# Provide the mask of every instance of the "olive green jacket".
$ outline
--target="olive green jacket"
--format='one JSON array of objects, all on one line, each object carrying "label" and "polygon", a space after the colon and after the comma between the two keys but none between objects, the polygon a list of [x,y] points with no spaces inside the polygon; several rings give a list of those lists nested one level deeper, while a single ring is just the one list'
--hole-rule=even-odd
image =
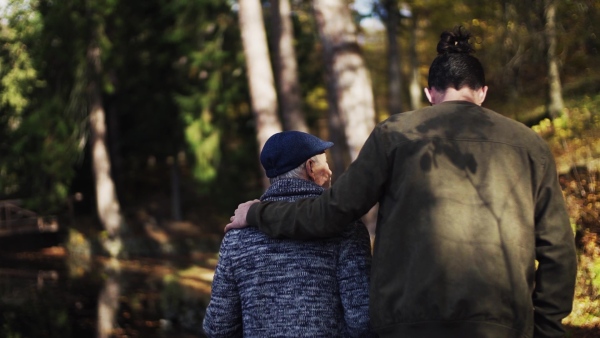
[{"label": "olive green jacket", "polygon": [[248,223],[275,237],[307,238],[324,237],[339,233],[350,223],[364,214],[379,201],[379,207],[370,286],[370,309],[372,325],[381,337],[557,337],[565,335],[560,321],[571,312],[576,270],[574,239],[552,155],[545,141],[524,125],[469,102],[451,101],[414,111],[395,115],[376,126],[357,158],[331,188],[318,198],[301,200],[295,203],[276,202],[256,204],[251,207],[247,216]]}]

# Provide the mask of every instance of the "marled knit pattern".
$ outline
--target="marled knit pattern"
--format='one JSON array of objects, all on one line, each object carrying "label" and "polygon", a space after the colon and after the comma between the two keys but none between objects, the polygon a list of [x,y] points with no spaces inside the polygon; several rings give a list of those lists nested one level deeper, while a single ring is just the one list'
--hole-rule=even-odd
[{"label": "marled knit pattern", "polygon": [[[231,230],[225,236],[221,245],[219,261],[213,282],[211,299],[204,321],[204,329],[209,337],[371,337],[368,312],[368,288],[371,257],[369,234],[363,224],[359,223],[351,226],[339,237],[315,241],[302,241],[275,239],[268,237],[254,228]],[[274,183],[260,199],[266,201],[293,201],[301,198],[316,197],[324,190],[312,182],[296,179],[285,179]]]}]

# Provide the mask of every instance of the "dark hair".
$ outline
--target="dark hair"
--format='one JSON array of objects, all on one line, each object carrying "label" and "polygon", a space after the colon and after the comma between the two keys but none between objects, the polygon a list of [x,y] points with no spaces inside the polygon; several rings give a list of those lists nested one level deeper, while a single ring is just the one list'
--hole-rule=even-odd
[{"label": "dark hair", "polygon": [[428,84],[429,88],[435,88],[438,90],[444,90],[451,87],[458,90],[465,86],[474,89],[479,89],[485,86],[485,77],[482,65],[477,58],[470,54],[475,52],[468,40],[471,38],[470,33],[459,26],[452,31],[446,31],[441,34],[437,49],[438,55],[431,64],[428,77]]}]

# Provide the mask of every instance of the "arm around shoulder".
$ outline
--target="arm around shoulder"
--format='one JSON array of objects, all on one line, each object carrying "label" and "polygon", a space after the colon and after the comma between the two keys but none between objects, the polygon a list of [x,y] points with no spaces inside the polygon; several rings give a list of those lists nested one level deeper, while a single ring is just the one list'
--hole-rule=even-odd
[{"label": "arm around shoulder", "polygon": [[298,239],[306,239],[328,237],[337,235],[344,231],[350,223],[364,215],[367,211],[377,203],[384,189],[389,173],[389,166],[385,138],[379,125],[371,134],[365,143],[357,158],[335,183],[320,196],[314,199],[304,199],[292,203],[284,202],[273,202],[254,204],[249,208],[246,220],[248,224],[257,226],[261,231],[273,237],[284,237]]}]

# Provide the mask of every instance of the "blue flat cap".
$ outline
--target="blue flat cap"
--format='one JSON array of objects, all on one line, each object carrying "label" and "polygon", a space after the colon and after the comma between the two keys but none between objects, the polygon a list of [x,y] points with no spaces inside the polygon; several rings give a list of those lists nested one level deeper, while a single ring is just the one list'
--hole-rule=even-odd
[{"label": "blue flat cap", "polygon": [[266,172],[267,177],[272,178],[285,173],[295,168],[313,156],[322,153],[327,149],[335,145],[331,142],[324,141],[317,137],[310,134],[298,131],[284,131],[273,135],[267,140],[260,154],[260,160],[262,165]]}]

